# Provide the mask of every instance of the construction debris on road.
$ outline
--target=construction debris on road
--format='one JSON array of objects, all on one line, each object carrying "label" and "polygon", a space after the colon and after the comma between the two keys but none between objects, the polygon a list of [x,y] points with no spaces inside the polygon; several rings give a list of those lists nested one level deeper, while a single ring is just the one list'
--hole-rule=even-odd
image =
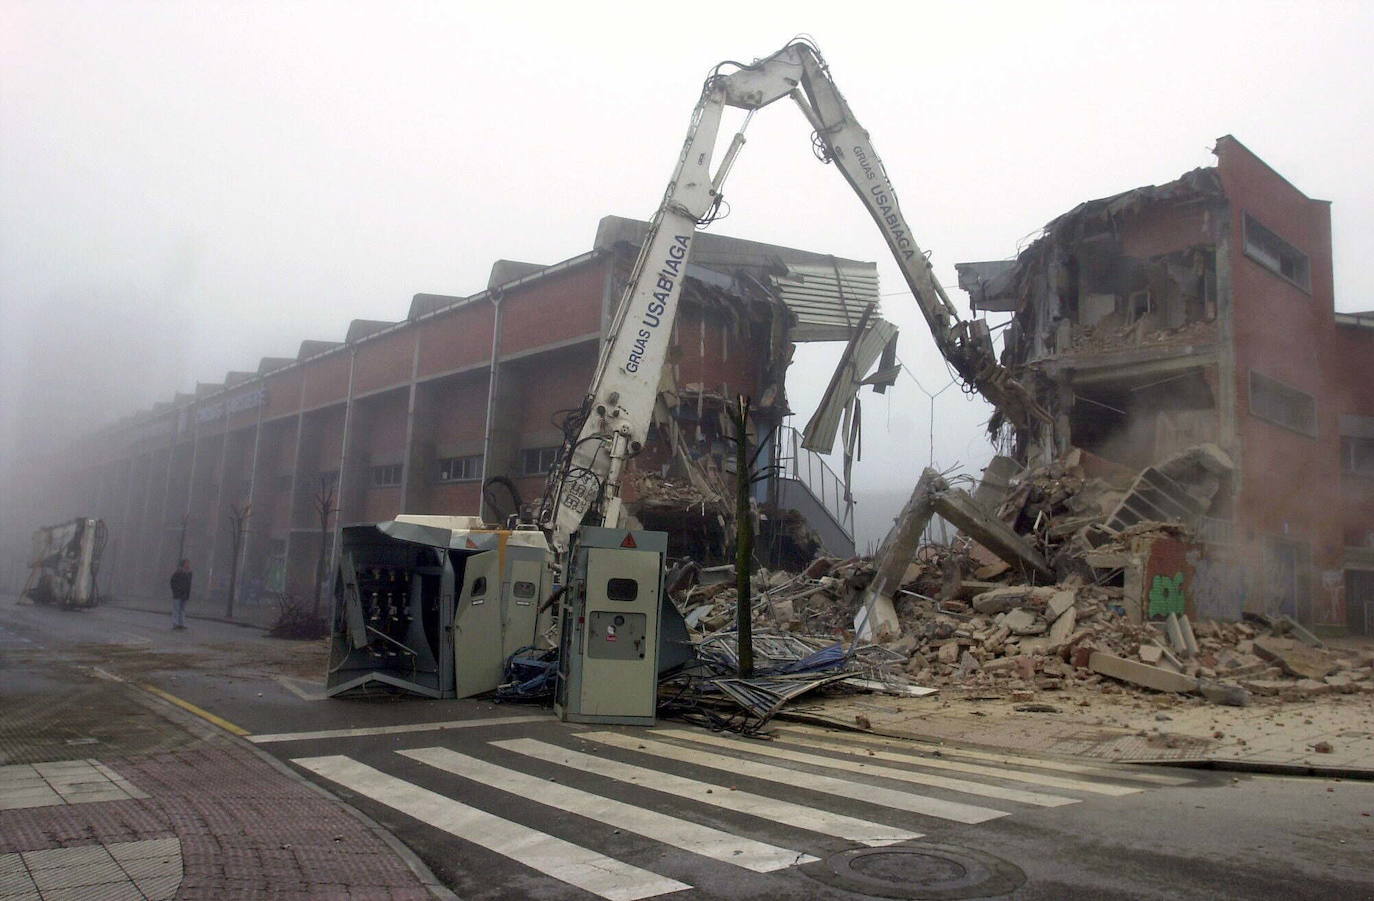
[{"label": "construction debris on road", "polygon": [[[734,568],[692,569],[670,587],[692,633],[703,665],[660,693],[671,711],[712,709],[716,725],[731,724],[719,711],[732,707],[745,729],[757,729],[792,699],[816,689],[874,689],[911,696],[933,691],[1030,701],[1042,692],[1082,689],[1103,693],[1146,692],[1235,706],[1310,698],[1329,693],[1374,692],[1374,652],[1331,649],[1289,617],[1248,613],[1235,622],[1195,618],[1169,578],[1146,578],[1159,549],[1187,553],[1230,462],[1215,445],[1199,445],[1137,473],[1115,471],[1075,449],[1053,464],[1017,475],[998,457],[974,494],[954,487],[929,469],[875,559],[816,558],[802,573],[758,571],[752,577],[756,659],[762,661],[755,680],[736,679]],[[961,535],[946,545],[919,542],[927,523],[937,513],[958,526]]]}]

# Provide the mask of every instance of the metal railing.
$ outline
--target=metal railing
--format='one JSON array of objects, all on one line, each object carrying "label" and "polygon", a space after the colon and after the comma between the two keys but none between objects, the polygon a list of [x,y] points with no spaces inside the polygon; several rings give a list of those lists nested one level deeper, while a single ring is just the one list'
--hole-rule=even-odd
[{"label": "metal railing", "polygon": [[842,479],[827,463],[822,456],[803,447],[801,434],[793,427],[785,425],[779,428],[774,462],[778,465],[778,477],[795,481],[806,489],[847,536],[852,540],[854,499],[851,492],[847,491]]}]

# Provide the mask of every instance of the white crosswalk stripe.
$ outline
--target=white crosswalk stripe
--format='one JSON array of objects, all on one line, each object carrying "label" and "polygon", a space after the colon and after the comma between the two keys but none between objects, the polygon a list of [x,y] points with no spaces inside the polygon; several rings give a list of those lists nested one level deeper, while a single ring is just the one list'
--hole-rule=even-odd
[{"label": "white crosswalk stripe", "polygon": [[564,748],[532,739],[516,739],[492,742],[494,746],[560,765],[604,776],[701,803],[789,825],[796,828],[844,839],[871,846],[882,846],[922,837],[920,833],[747,792],[716,783],[705,782]]},{"label": "white crosswalk stripe", "polygon": [[525,865],[611,901],[631,901],[685,889],[691,886],[594,852],[577,845],[477,809],[342,756],[293,759],[295,763],[337,783],[449,833],[513,859]]},{"label": "white crosswalk stripe", "polygon": [[1196,780],[1191,778],[1129,770],[1108,763],[1094,765],[1042,758],[1035,758],[961,748],[954,750],[942,748],[937,751],[921,753],[921,745],[910,740],[871,735],[858,736],[853,733],[841,733],[812,726],[789,726],[775,730],[780,737],[796,736],[835,745],[852,753],[860,753],[869,745],[894,749],[923,760],[929,759],[931,753],[939,753],[943,759],[955,763],[964,760],[988,761],[1014,767],[1079,774],[1103,779],[1145,783],[1163,786],[1179,786],[1193,784]]},{"label": "white crosswalk stripe", "polygon": [[578,737],[603,744],[722,770],[739,775],[790,785],[803,784],[807,790],[852,799],[857,799],[908,812],[969,824],[980,823],[1007,815],[1007,811],[992,809],[880,787],[865,783],[808,773],[802,780],[795,770],[710,752],[699,751],[685,747],[617,733],[598,732],[585,734]]},{"label": "white crosswalk stripe", "polygon": [[[750,740],[685,728],[567,733],[564,740],[592,742],[595,754],[532,738],[489,740],[485,746],[505,753],[498,759],[437,747],[403,748],[387,759],[414,761],[403,778],[345,756],[302,757],[292,761],[323,778],[453,836],[609,901],[634,901],[693,888],[680,878],[696,873],[708,886],[721,877],[689,866],[683,852],[733,867],[735,881],[811,863],[835,851],[833,839],[871,846],[890,845],[922,837],[910,827],[927,818],[973,824],[1004,817],[1024,806],[1050,808],[1082,802],[1083,798],[1032,790],[1046,787],[1116,797],[1149,790],[1123,781],[1173,786],[1194,780],[1143,772],[960,750],[929,756],[910,745],[865,735],[851,740],[823,730],[799,727],[778,729],[779,741]],[[737,787],[740,781],[785,785],[789,800]],[[638,755],[672,763],[672,772],[618,758]],[[947,796],[970,795],[998,800],[1000,809],[964,803]],[[884,811],[869,820],[833,808]],[[468,804],[439,791],[465,796],[476,786],[478,799]],[[552,826],[563,838],[520,821],[527,819]],[[893,781],[933,789],[933,793],[892,786]],[[728,821],[697,804],[732,815]],[[672,853],[654,853],[646,839]],[[959,777],[924,771],[929,769],[959,772]],[[607,829],[585,829],[588,820]],[[630,833],[630,844],[613,836]],[[616,858],[628,855],[640,866]]]},{"label": "white crosswalk stripe", "polygon": [[526,774],[443,748],[425,748],[400,751],[402,755],[437,768],[570,813],[589,818],[695,853],[759,872],[769,872],[818,859],[810,855],[741,837],[716,829]]},{"label": "white crosswalk stripe", "polygon": [[[655,730],[655,734],[774,758],[952,790],[968,794],[1045,807],[1054,807],[1077,803],[1073,798],[897,769],[866,762],[805,753],[778,746],[774,742],[746,739],[730,739],[688,730]],[[896,760],[899,756],[884,754],[881,759]]]},{"label": "white crosswalk stripe", "polygon": [[[936,769],[951,770],[997,778],[1025,782],[1043,786],[1113,796],[1121,796],[1139,793],[1141,788],[1117,785],[1087,780],[1036,774],[1021,773],[1003,768],[966,763],[927,756],[874,751],[871,759],[905,763]],[[788,734],[787,741],[801,740]],[[855,749],[851,745],[847,750],[853,754]],[[821,741],[814,738],[810,741]]]}]

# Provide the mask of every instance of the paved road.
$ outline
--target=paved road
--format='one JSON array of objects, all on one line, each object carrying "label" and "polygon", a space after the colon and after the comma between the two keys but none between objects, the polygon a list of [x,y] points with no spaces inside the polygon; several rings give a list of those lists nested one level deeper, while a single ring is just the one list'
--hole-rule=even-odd
[{"label": "paved road", "polygon": [[[306,676],[319,651],[274,643],[257,633],[213,623],[194,624],[190,633],[166,633],[155,618],[113,609],[69,615],[0,603],[0,623],[12,637],[46,641],[58,652],[91,659],[103,634],[113,650],[106,664],[215,717],[392,829],[463,898],[849,898],[872,895],[921,897],[911,887],[945,885],[947,898],[1010,894],[1018,898],[1374,898],[1374,784],[1093,765],[1038,758],[1016,758],[782,725],[771,742],[733,738],[674,724],[650,730],[568,726],[535,709],[464,701],[324,701]],[[148,642],[140,655],[117,650],[136,640]],[[226,671],[231,660],[251,662]]]}]

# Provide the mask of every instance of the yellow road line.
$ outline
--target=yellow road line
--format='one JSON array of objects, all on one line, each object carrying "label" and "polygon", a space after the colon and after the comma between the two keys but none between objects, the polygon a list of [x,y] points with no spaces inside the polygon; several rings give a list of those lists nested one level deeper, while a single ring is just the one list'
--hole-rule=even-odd
[{"label": "yellow road line", "polygon": [[141,688],[160,697],[169,702],[237,736],[248,736],[250,732],[189,702],[159,688],[143,683],[139,683]]}]

